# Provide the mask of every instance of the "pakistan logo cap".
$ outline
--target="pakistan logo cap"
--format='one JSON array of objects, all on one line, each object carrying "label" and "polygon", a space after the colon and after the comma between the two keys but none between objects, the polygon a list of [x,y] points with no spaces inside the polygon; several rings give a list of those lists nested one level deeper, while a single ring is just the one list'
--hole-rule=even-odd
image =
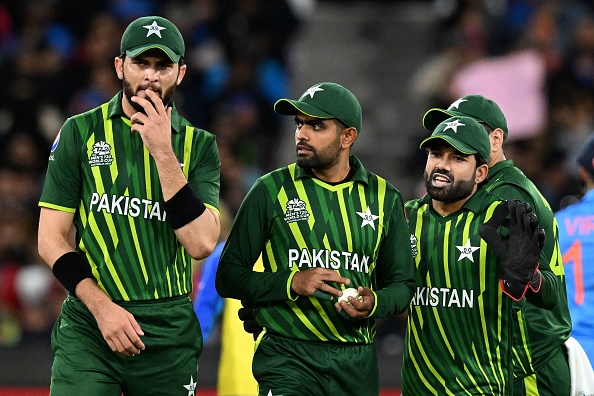
[{"label": "pakistan logo cap", "polygon": [[300,112],[312,117],[327,119],[335,118],[339,120],[348,127],[352,127],[356,128],[358,133],[361,133],[362,123],[362,112],[360,104],[352,92],[338,84],[330,82],[323,82],[314,85],[305,91],[298,100],[286,99],[286,98],[278,100],[274,106],[275,112],[284,115],[294,115]]},{"label": "pakistan logo cap", "polygon": [[432,131],[436,128],[439,123],[453,116],[468,116],[473,118],[479,122],[487,125],[493,130],[500,128],[504,133],[504,139],[506,139],[508,134],[508,128],[506,119],[500,107],[492,100],[480,95],[472,94],[458,99],[451,104],[447,109],[433,108],[426,112],[423,118],[423,125],[427,130]]},{"label": "pakistan logo cap", "polygon": [[488,162],[490,155],[490,140],[487,131],[475,119],[470,117],[459,116],[449,118],[437,125],[431,136],[423,140],[420,145],[421,150],[426,148],[432,140],[437,139],[444,140],[461,153],[466,154],[479,154],[485,162]]},{"label": "pakistan logo cap", "polygon": [[176,64],[185,54],[185,46],[183,38],[179,30],[172,22],[165,18],[158,16],[146,16],[137,19],[130,23],[124,32],[121,40],[120,49],[121,53],[125,53],[128,57],[133,58],[146,51],[154,48],[159,49],[166,53],[171,60]]}]

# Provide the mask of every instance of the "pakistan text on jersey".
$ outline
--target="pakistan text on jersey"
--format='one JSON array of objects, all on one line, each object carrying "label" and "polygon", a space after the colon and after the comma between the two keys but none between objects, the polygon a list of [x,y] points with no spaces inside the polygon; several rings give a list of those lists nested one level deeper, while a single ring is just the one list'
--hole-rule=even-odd
[{"label": "pakistan text on jersey", "polygon": [[411,302],[412,305],[423,306],[430,306],[435,307],[439,306],[448,308],[452,307],[463,308],[474,308],[474,291],[472,290],[429,287],[417,287],[416,292]]},{"label": "pakistan text on jersey", "polygon": [[300,268],[304,266],[310,267],[315,267],[328,268],[336,270],[342,267],[346,270],[369,273],[369,256],[365,255],[361,256],[357,253],[323,249],[313,249],[310,251],[307,249],[288,249],[288,256],[289,260],[288,263],[289,269],[295,265]]},{"label": "pakistan text on jersey", "polygon": [[157,201],[152,201],[147,199],[125,196],[121,196],[93,193],[91,199],[89,210],[98,212],[103,211],[112,214],[116,214],[126,216],[137,217],[141,216],[146,219],[153,220],[165,221],[166,215],[165,211],[161,209],[161,204]]}]

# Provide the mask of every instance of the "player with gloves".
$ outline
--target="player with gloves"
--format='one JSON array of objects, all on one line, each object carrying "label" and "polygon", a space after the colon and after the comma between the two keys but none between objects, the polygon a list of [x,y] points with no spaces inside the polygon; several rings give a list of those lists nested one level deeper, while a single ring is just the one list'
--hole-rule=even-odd
[{"label": "player with gloves", "polygon": [[[538,226],[538,221],[529,204],[514,200],[508,200],[506,205],[500,205],[496,210],[490,220],[481,227],[479,232],[481,236],[495,252],[501,260],[501,266],[500,273],[502,291],[518,302],[523,298],[528,288],[535,292],[539,291],[542,281],[542,276],[538,268],[538,262],[541,250],[545,240],[545,231]],[[507,227],[510,232],[505,236],[496,230],[500,227]]]},{"label": "player with gloves", "polygon": [[458,98],[446,109],[433,108],[428,111],[423,118],[423,126],[432,132],[439,123],[452,116],[468,116],[474,118],[487,131],[490,142],[489,175],[484,187],[502,200],[518,200],[529,204],[538,219],[539,226],[546,232],[546,238],[539,256],[540,290],[535,294],[529,287],[525,298],[514,304],[516,319],[513,324],[514,344],[513,356],[514,370],[514,396],[525,396],[537,394],[541,396],[555,396],[570,395],[570,375],[565,342],[569,339],[572,326],[565,287],[566,277],[559,246],[557,221],[548,202],[536,187],[512,161],[505,158],[504,145],[508,135],[507,121],[499,106],[492,100],[479,95],[472,94]]},{"label": "player with gloves", "polygon": [[403,395],[407,396],[476,394],[507,395],[511,393],[513,384],[512,346],[512,323],[515,318],[513,307],[516,299],[520,299],[537,271],[542,234],[539,229],[536,218],[528,206],[516,201],[502,201],[482,187],[487,179],[490,150],[488,133],[473,118],[460,116],[447,119],[438,125],[432,135],[421,143],[421,148],[428,150],[424,178],[427,195],[405,203],[416,266],[417,290],[409,308],[402,371]]}]

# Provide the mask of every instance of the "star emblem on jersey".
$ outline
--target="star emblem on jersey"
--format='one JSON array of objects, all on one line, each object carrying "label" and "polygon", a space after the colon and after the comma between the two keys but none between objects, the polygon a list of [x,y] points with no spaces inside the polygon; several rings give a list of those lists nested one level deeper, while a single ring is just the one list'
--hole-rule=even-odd
[{"label": "star emblem on jersey", "polygon": [[363,220],[361,226],[362,229],[365,225],[370,225],[375,231],[375,226],[374,221],[378,219],[380,217],[372,214],[370,209],[369,206],[368,206],[365,212],[356,212]]},{"label": "star emblem on jersey", "polygon": [[191,382],[187,385],[184,385],[182,386],[188,390],[188,395],[186,396],[195,396],[195,391],[197,383],[198,382],[194,382],[193,377],[192,375],[190,381]]},{"label": "star emblem on jersey", "polygon": [[466,99],[460,98],[454,102],[449,106],[448,110],[455,109],[453,108],[459,109],[460,104],[467,101]]},{"label": "star emblem on jersey", "polygon": [[444,129],[444,131],[451,129],[456,133],[457,133],[457,128],[460,126],[465,126],[465,124],[461,123],[460,120],[456,119],[454,121],[446,122],[446,126]]},{"label": "star emblem on jersey", "polygon": [[470,239],[468,239],[465,245],[461,246],[456,245],[456,247],[461,253],[457,261],[460,262],[462,259],[467,258],[472,262],[474,263],[473,253],[477,250],[481,249],[479,248],[481,247],[475,247],[470,245]]},{"label": "star emblem on jersey", "polygon": [[164,27],[160,27],[155,20],[151,25],[148,25],[142,26],[147,29],[147,34],[146,38],[153,34],[155,34],[160,38],[162,38],[160,31],[167,29]]},{"label": "star emblem on jersey", "polygon": [[321,86],[319,85],[315,85],[311,87],[301,96],[304,97],[309,94],[312,100],[316,92],[323,91],[323,89],[319,87]]}]

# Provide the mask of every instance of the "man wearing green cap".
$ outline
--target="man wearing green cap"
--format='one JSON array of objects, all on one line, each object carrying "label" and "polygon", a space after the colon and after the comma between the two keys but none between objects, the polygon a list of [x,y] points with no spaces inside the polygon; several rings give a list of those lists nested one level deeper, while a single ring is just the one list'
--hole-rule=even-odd
[{"label": "man wearing green cap", "polygon": [[569,337],[571,330],[571,320],[565,288],[565,274],[558,242],[558,225],[549,204],[531,181],[511,161],[506,159],[503,149],[503,144],[508,134],[506,118],[497,104],[493,101],[480,95],[467,95],[453,102],[448,109],[431,109],[424,115],[423,124],[427,130],[433,131],[440,122],[451,116],[469,116],[477,120],[489,134],[491,157],[489,161],[489,175],[486,185],[486,189],[502,199],[515,199],[529,203],[538,217],[539,225],[545,230],[546,238],[540,259],[539,270],[536,276],[541,278],[541,288],[539,293],[528,292],[525,298],[514,305],[518,319],[514,322],[514,395],[519,396],[530,395],[551,396],[570,395],[570,378],[564,343]]},{"label": "man wearing green cap", "polygon": [[[195,395],[198,360],[202,347],[200,328],[189,297],[192,287],[192,259],[204,258],[212,252],[220,232],[218,208],[220,161],[214,135],[194,127],[178,113],[171,98],[186,73],[184,40],[177,27],[167,19],[155,15],[134,20],[123,33],[119,55],[113,63],[124,88],[109,102],[66,120],[52,146],[46,178],[39,204],[41,208],[38,240],[39,252],[69,293],[52,335],[54,362],[52,368],[51,395]],[[76,232],[75,238],[69,238],[72,225]]]},{"label": "man wearing green cap", "polygon": [[[419,145],[428,152],[424,178],[427,194],[421,198],[406,202],[405,209],[409,221],[410,239],[415,259],[417,288],[409,309],[402,372],[403,396],[442,395],[507,395],[511,393],[513,379],[511,322],[514,318],[512,307],[514,300],[504,293],[499,284],[514,279],[516,267],[528,268],[530,274],[537,267],[541,241],[544,235],[538,228],[537,219],[526,204],[515,201],[502,202],[483,187],[489,171],[487,165],[490,155],[489,137],[483,127],[471,117],[455,116],[440,122],[431,135]],[[509,231],[509,238],[501,238],[499,227],[503,223]],[[524,276],[522,293],[532,286]]]},{"label": "man wearing green cap", "polygon": [[[405,311],[414,292],[414,269],[402,199],[399,191],[384,179],[365,169],[360,161],[349,152],[362,128],[361,105],[350,91],[338,84],[324,82],[311,86],[298,100],[282,99],[276,102],[274,108],[277,113],[294,116],[297,162],[260,177],[244,199],[221,257],[216,278],[216,287],[221,297],[256,301],[255,322],[265,329],[258,338],[252,369],[262,395],[350,395],[377,396],[379,392],[379,375],[374,342],[375,330],[374,319]],[[338,302],[346,288],[356,289],[359,297]],[[265,272],[256,272],[251,269],[261,254]]]}]

